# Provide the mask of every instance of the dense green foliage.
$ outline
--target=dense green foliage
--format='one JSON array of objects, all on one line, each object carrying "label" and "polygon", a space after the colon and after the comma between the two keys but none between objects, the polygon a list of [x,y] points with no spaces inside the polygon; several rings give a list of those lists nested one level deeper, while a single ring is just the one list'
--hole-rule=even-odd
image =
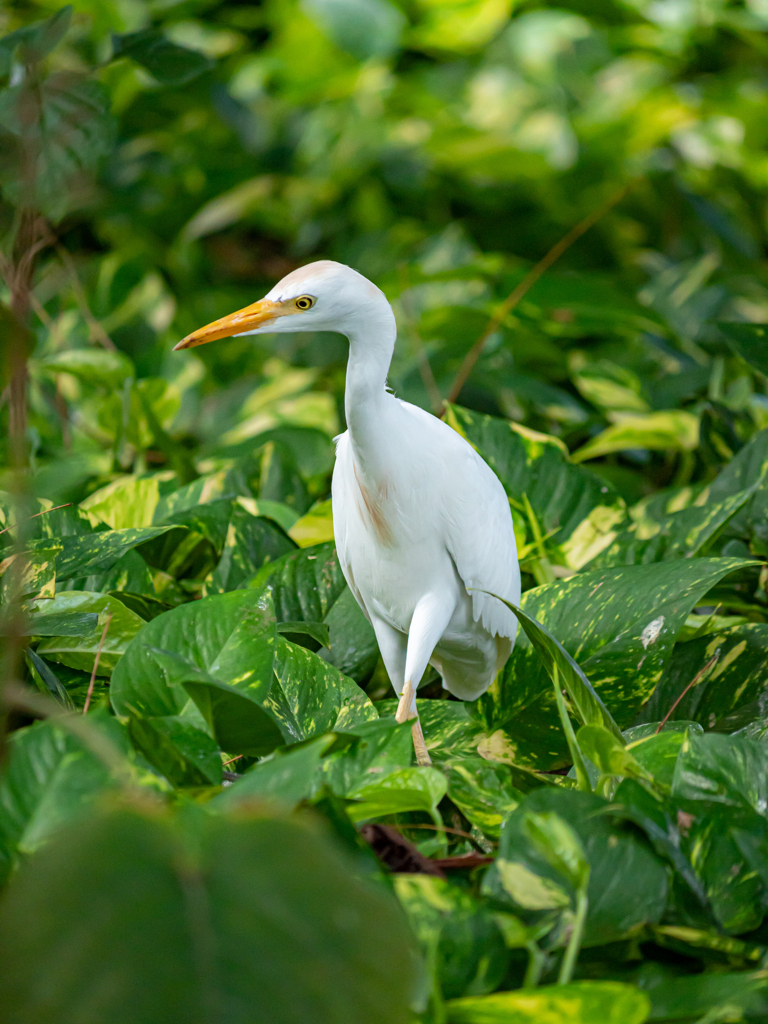
[{"label": "dense green foliage", "polygon": [[[566,0],[558,6],[507,0],[290,0],[243,4],[206,0],[82,0],[73,9],[23,1],[0,11],[1,408],[0,585],[6,742],[0,788],[0,1024],[280,1022],[474,1024],[634,1024],[768,1020],[768,446],[766,4],[700,0]],[[170,351],[183,334],[257,299],[288,270],[316,258],[341,259],[377,281],[394,305],[400,331],[389,382],[400,396],[446,416],[496,471],[510,498],[523,571],[520,639],[489,693],[469,705],[448,698],[432,672],[417,703],[434,766],[414,766],[409,726],[400,726],[373,632],[346,586],[334,551],[329,492],[334,433],[343,428],[344,338],[311,334],[232,339],[189,352]],[[530,270],[563,238],[562,256],[536,281]]]}]

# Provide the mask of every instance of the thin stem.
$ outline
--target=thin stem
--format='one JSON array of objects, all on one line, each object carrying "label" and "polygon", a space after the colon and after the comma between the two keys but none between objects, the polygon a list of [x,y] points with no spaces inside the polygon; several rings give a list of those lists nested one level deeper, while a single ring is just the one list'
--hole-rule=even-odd
[{"label": "thin stem", "polygon": [[714,655],[680,694],[656,729],[654,734],[659,734],[677,707],[688,692],[701,681],[705,674],[715,665],[719,658],[721,651],[719,647]]},{"label": "thin stem", "polygon": [[533,988],[537,987],[547,958],[545,954],[534,940],[531,940],[524,945],[529,955],[529,957],[523,981],[523,988]]},{"label": "thin stem", "polygon": [[110,613],[106,619],[102,635],[98,646],[96,655],[83,710],[85,716],[88,712],[95,683],[96,676],[99,663],[109,626],[114,613]]},{"label": "thin stem", "polygon": [[570,983],[582,943],[588,907],[588,899],[586,889],[578,890],[576,898],[577,902],[574,923],[565,954],[561,965],[557,985]]},{"label": "thin stem", "polygon": [[568,712],[559,684],[559,671],[557,665],[554,665],[553,685],[559,716],[572,759],[577,781],[578,788],[585,792],[592,792],[592,786]]},{"label": "thin stem", "polygon": [[576,241],[593,226],[614,206],[625,196],[632,183],[620,188],[576,225],[552,247],[511,292],[490,319],[484,331],[466,355],[452,384],[447,401],[452,403],[456,400],[489,339],[501,325],[510,313],[539,279],[567,250]]}]

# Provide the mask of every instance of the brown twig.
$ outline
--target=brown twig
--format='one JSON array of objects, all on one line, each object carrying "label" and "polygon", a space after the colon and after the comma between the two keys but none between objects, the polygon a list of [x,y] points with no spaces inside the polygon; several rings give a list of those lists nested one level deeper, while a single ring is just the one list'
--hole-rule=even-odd
[{"label": "brown twig", "polygon": [[222,763],[222,768],[223,768],[237,760],[243,757],[245,755],[237,755]]},{"label": "brown twig", "polygon": [[467,353],[452,384],[447,401],[454,402],[457,398],[482,352],[488,340],[536,282],[567,250],[576,241],[625,196],[631,185],[627,184],[623,186],[577,224],[551,248],[512,291],[490,319],[484,331]]},{"label": "brown twig", "polygon": [[[72,503],[65,503],[61,505],[52,507],[49,509],[44,510],[30,517],[27,521],[31,521],[33,519],[51,512],[65,507],[69,507]],[[15,524],[13,524],[0,531],[0,536],[13,528]]]},{"label": "brown twig", "polygon": [[61,244],[57,242],[56,251],[69,275],[79,310],[88,326],[91,340],[96,340],[107,350],[116,351],[116,347],[98,320],[91,311],[74,262],[70,254]]},{"label": "brown twig", "polygon": [[93,668],[90,679],[86,699],[83,710],[83,716],[88,713],[95,682],[96,675],[103,647],[111,620],[113,616],[111,612],[106,619],[102,635],[98,646]]},{"label": "brown twig", "polygon": [[457,829],[445,826],[440,826],[429,824],[418,823],[414,824],[403,825],[402,827],[406,829],[424,829],[450,833],[467,839],[476,844],[477,844],[477,839],[467,832]]},{"label": "brown twig", "polygon": [[660,732],[684,697],[691,689],[699,683],[704,676],[715,664],[718,661],[721,651],[719,647],[714,655],[680,694],[656,729],[655,734]]}]

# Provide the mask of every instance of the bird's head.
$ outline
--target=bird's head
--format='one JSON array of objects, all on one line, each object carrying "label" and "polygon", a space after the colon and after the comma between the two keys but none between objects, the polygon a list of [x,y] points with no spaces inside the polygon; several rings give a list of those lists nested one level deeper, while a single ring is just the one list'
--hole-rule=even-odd
[{"label": "bird's head", "polygon": [[390,306],[381,290],[350,267],[331,261],[323,260],[306,265],[288,274],[262,299],[240,310],[223,317],[191,333],[175,346],[175,350],[190,348],[226,337],[280,332],[315,331],[336,331],[349,336],[370,326],[372,322],[395,321]]}]

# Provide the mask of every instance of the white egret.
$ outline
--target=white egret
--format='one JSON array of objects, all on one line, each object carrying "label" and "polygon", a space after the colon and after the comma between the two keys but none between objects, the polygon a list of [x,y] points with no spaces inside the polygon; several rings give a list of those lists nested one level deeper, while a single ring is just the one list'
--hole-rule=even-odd
[{"label": "white egret", "polygon": [[399,400],[385,388],[396,336],[394,311],[381,290],[353,269],[333,261],[318,261],[287,274],[262,300],[193,332],[174,347],[182,350],[226,337],[278,332],[333,331],[347,336],[350,345],[345,392],[347,431],[338,437],[332,487],[334,533],[341,569],[358,603],[373,626],[387,672],[400,699],[397,720],[415,719],[412,729],[418,764],[431,763],[416,711],[416,691],[429,662],[438,670],[449,693],[468,701],[484,693],[511,652],[518,624],[512,612],[487,591],[517,603],[520,597],[520,579],[511,514],[506,494],[492,470],[456,431],[420,408]]}]

